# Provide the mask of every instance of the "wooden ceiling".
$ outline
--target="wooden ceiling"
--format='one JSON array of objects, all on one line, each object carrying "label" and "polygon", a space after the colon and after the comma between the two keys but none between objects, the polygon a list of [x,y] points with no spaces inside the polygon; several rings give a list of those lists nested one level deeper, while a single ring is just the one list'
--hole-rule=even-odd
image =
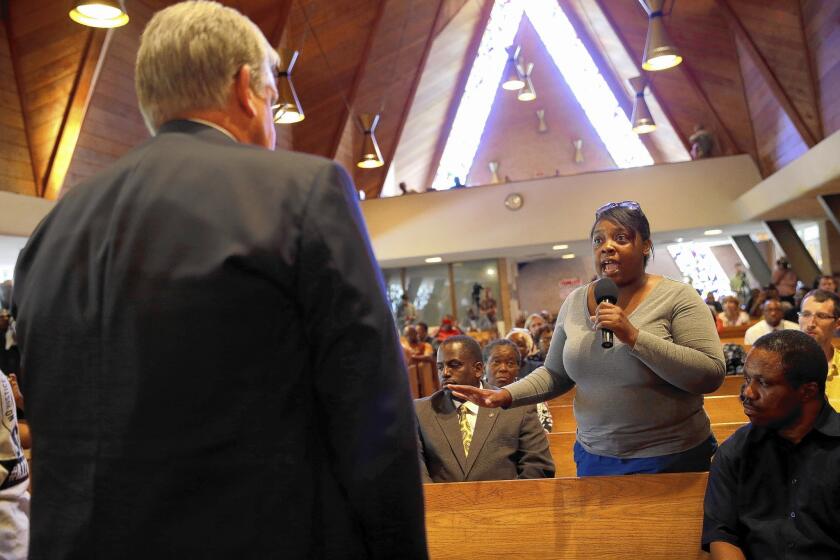
[{"label": "wooden ceiling", "polygon": [[[393,177],[425,190],[433,177],[490,8],[490,0],[230,0],[225,2],[252,18],[272,42],[302,51],[292,76],[307,117],[303,122],[280,129],[279,147],[335,158],[350,170],[358,186],[370,197],[380,194],[390,163],[395,162]],[[678,68],[653,75],[651,91],[685,150],[696,125],[703,124],[715,134],[718,154],[750,154],[767,177],[840,128],[840,2],[833,0],[667,0],[665,25],[686,60]],[[153,12],[173,2],[166,0],[127,0],[131,24],[113,31],[93,30],[74,24],[54,0],[6,0],[0,36],[0,190],[53,198],[110,163],[149,136],[135,103],[133,65],[141,30]],[[626,112],[631,98],[617,60],[620,54],[639,62],[648,23],[638,0],[560,0]],[[376,170],[361,170],[352,165],[362,137],[354,115],[360,112],[382,112],[376,133],[387,166]],[[490,159],[496,151],[514,150],[521,141],[498,126],[495,134],[487,133],[478,152]],[[673,156],[654,139],[645,140],[656,161],[670,161]],[[542,81],[543,95],[565,95],[562,83]],[[544,100],[557,110],[572,110],[569,99]],[[556,167],[547,160],[527,164],[551,174]],[[609,24],[610,35],[598,33],[599,25]],[[540,140],[529,140],[530,149],[540,150]]]}]

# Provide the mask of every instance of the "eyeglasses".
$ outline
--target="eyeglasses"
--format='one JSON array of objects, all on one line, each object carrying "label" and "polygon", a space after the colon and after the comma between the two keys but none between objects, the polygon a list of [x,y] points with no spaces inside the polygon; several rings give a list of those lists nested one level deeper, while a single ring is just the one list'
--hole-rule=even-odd
[{"label": "eyeglasses", "polygon": [[639,210],[640,206],[636,201],[629,201],[615,202],[608,203],[600,207],[595,211],[596,217],[606,212],[615,208],[624,208],[632,210]]},{"label": "eyeglasses", "polygon": [[799,312],[797,314],[800,319],[810,320],[810,319],[815,317],[822,321],[831,320],[835,320],[835,316],[831,314],[827,313],[821,312],[814,313],[809,311]]}]

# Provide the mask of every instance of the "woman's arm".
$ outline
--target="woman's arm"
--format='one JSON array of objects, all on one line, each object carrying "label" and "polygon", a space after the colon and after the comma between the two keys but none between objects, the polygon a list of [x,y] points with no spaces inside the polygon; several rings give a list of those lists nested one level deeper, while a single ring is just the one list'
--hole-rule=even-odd
[{"label": "woman's arm", "polygon": [[[577,301],[575,294],[580,295],[576,290],[565,300],[558,314],[556,325],[545,364],[537,368],[526,377],[509,385],[502,389],[494,390],[477,388],[469,386],[453,385],[450,389],[456,397],[467,399],[482,407],[502,407],[534,405],[564,393],[573,387],[574,383],[568,376],[563,365],[563,350],[566,338],[564,323],[572,301]],[[580,290],[587,290],[584,285]]]},{"label": "woman's arm", "polygon": [[567,375],[563,362],[563,354],[566,338],[564,326],[569,311],[580,296],[586,297],[586,285],[572,293],[563,303],[557,317],[555,329],[544,365],[537,368],[526,377],[504,388],[511,394],[511,406],[518,406],[534,404],[549,400],[570,390],[575,384]]},{"label": "woman's arm", "polygon": [[649,332],[640,331],[631,353],[636,356],[665,381],[685,391],[696,394],[711,393],[723,383],[726,369],[722,346],[713,322],[710,317],[707,307],[691,288],[686,286],[684,290],[674,294],[674,307],[671,319],[671,333],[673,342],[661,338]]}]

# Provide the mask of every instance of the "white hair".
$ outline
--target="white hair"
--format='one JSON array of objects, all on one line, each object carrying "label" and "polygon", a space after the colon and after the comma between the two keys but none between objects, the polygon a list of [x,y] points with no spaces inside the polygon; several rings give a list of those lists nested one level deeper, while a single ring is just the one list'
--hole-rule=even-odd
[{"label": "white hair", "polygon": [[135,66],[135,85],[140,108],[149,129],[154,133],[163,124],[189,111],[223,108],[227,103],[234,77],[242,66],[250,68],[252,90],[262,97],[265,85],[274,85],[273,72],[278,63],[278,55],[255,24],[236,10],[211,1],[185,1],[156,12],[143,32]]},{"label": "white hair", "polygon": [[530,315],[529,316],[525,323],[525,328],[529,330],[531,325],[535,319],[539,319],[544,321],[542,322],[546,323],[543,317],[540,314],[534,313]]}]

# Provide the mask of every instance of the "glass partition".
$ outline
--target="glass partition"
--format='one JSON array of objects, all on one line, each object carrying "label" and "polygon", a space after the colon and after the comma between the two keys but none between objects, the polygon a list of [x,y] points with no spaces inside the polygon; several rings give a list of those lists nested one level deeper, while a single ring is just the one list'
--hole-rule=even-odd
[{"label": "glass partition", "polygon": [[[461,330],[495,332],[504,330],[503,315],[499,301],[500,290],[498,262],[495,258],[487,260],[383,270],[387,295],[392,310],[399,323],[412,322],[425,322],[432,328],[439,326],[444,315],[454,315]],[[403,292],[408,296],[407,304],[402,303]],[[454,278],[454,285],[449,282]],[[454,300],[456,308],[452,309]]]},{"label": "glass partition", "polygon": [[502,320],[499,304],[499,274],[497,260],[493,260],[464,262],[452,264],[453,271],[458,323],[463,330],[472,330],[492,331],[498,328],[497,323]]},{"label": "glass partition", "polygon": [[415,311],[415,322],[425,322],[431,327],[439,325],[443,315],[452,314],[449,269],[447,264],[406,268],[405,273],[406,293]]}]

